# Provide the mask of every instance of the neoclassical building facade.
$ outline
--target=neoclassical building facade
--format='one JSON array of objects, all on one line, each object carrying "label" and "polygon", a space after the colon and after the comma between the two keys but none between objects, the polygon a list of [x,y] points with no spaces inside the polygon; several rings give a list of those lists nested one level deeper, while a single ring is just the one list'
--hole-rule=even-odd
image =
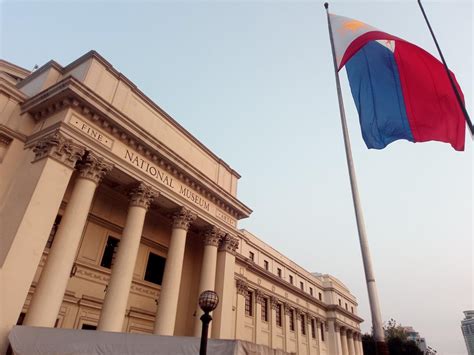
[{"label": "neoclassical building facade", "polygon": [[218,339],[242,339],[291,353],[308,354],[362,355],[360,324],[363,320],[357,316],[357,300],[340,281],[329,275],[311,274],[247,231],[238,229],[238,220],[249,217],[252,211],[237,198],[238,173],[196,139],[96,52],[92,51],[64,67],[52,60],[32,73],[7,61],[0,61],[0,292],[0,349],[3,354],[8,346],[8,333],[15,324],[35,326],[187,336],[200,336],[198,296],[204,290],[216,290],[221,300],[214,313],[210,337]]}]

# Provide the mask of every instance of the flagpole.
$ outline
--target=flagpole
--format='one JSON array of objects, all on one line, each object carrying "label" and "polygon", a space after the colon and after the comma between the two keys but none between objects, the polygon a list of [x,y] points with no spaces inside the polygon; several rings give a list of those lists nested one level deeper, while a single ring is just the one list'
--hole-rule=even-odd
[{"label": "flagpole", "polygon": [[474,130],[473,125],[471,121],[465,106],[458,89],[455,84],[454,80],[446,62],[437,40],[434,33],[423,7],[421,0],[418,0],[418,4],[428,27],[437,49],[443,63],[452,88],[454,92],[459,105],[463,113],[466,122],[471,133],[472,138],[474,135]]},{"label": "flagpole", "polygon": [[326,10],[329,34],[331,46],[336,83],[340,115],[342,127],[345,148],[347,163],[349,174],[354,207],[364,268],[368,293],[371,312],[374,335],[377,347],[377,353],[381,355],[388,355],[388,350],[383,329],[378,295],[372,263],[366,232],[361,204],[358,189],[356,177],[347,125],[339,76],[335,52],[333,36],[328,8],[329,4],[326,2],[324,6]]}]

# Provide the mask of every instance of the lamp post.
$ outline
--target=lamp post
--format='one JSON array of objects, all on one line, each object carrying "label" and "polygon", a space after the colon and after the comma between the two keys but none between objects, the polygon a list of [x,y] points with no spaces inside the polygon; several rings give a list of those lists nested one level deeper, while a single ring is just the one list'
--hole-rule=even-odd
[{"label": "lamp post", "polygon": [[200,318],[202,322],[202,328],[200,348],[200,355],[207,355],[207,349],[208,333],[209,323],[211,322],[212,318],[209,313],[214,310],[217,306],[219,302],[219,298],[216,292],[210,290],[206,290],[200,294],[198,303],[200,307],[204,313]]}]

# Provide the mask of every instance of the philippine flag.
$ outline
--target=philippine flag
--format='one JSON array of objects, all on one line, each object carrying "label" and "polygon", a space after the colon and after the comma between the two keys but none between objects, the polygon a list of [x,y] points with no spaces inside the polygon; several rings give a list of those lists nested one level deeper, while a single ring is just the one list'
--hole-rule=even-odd
[{"label": "philippine flag", "polygon": [[[465,121],[443,64],[429,53],[415,45],[379,30],[364,23],[350,18],[330,14],[338,71],[345,65],[351,90],[359,115],[363,138],[368,148],[382,149],[395,140],[404,139],[414,142],[437,141],[450,143],[454,149],[460,151],[464,150],[465,132]],[[455,79],[454,80],[462,97],[462,93]]]}]

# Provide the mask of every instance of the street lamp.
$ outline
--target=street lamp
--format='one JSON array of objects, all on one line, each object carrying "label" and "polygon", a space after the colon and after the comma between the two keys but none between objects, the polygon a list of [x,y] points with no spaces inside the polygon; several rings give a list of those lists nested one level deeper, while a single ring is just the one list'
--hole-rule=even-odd
[{"label": "street lamp", "polygon": [[216,292],[210,290],[206,290],[200,294],[198,303],[200,307],[204,313],[200,318],[202,322],[202,328],[200,350],[200,355],[207,355],[207,348],[208,332],[209,324],[212,319],[209,313],[214,310],[217,306],[219,302],[219,298]]}]

